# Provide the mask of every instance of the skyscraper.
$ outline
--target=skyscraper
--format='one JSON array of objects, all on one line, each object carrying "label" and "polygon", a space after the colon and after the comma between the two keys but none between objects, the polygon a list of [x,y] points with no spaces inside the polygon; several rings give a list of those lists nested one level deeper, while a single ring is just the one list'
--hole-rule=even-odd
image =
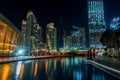
[{"label": "skyscraper", "polygon": [[48,23],[47,26],[46,33],[47,45],[49,49],[49,52],[55,52],[57,49],[57,37],[56,28],[54,27],[54,23]]},{"label": "skyscraper", "polygon": [[103,0],[88,0],[88,20],[89,34],[89,38],[90,48],[99,48],[99,49],[103,47],[101,43],[100,44],[100,39],[101,35],[106,29],[104,17],[104,11],[103,4]]},{"label": "skyscraper", "polygon": [[41,36],[42,38],[41,33],[41,28],[38,23],[37,20],[37,19],[33,13],[32,11],[28,11],[26,19],[26,22],[22,22],[22,33],[25,34],[25,46],[30,50],[35,50],[38,46],[38,42],[42,41],[41,40]]},{"label": "skyscraper", "polygon": [[84,27],[80,27],[78,28],[79,34],[79,44],[80,48],[86,48],[86,43],[85,32],[85,28]]},{"label": "skyscraper", "polygon": [[22,43],[21,41],[22,45],[23,46],[25,47],[26,33],[26,21],[24,20],[22,20],[22,30],[21,28],[22,34]]},{"label": "skyscraper", "polygon": [[30,48],[31,49],[35,49],[35,35],[34,28],[36,27],[34,27],[37,22],[37,20],[35,16],[32,11],[29,11],[27,14],[26,20],[27,22],[26,27],[27,25],[26,30],[26,46]]},{"label": "skyscraper", "polygon": [[63,23],[63,18],[60,18],[60,24],[58,28],[58,51],[59,49],[64,47],[64,29],[65,31]]},{"label": "skyscraper", "polygon": [[65,42],[66,46],[65,44],[65,49],[67,49],[71,50],[72,46],[72,36],[67,36],[66,39],[66,44]]},{"label": "skyscraper", "polygon": [[77,29],[77,31],[73,31],[71,32],[71,36],[68,36],[64,35],[64,51],[71,50],[80,50],[82,47],[83,49],[86,48],[86,44],[85,33],[85,29],[83,27],[71,26],[76,29]]},{"label": "skyscraper", "polygon": [[83,27],[79,27],[78,30],[79,31],[73,31],[71,35],[72,40],[72,44],[73,48],[78,48],[78,49],[82,48],[86,48],[86,43],[85,45],[86,41],[85,36],[85,31]]},{"label": "skyscraper", "polygon": [[111,20],[110,28],[111,30],[115,30],[119,28],[120,28],[119,24],[120,26],[120,18],[119,17],[117,18],[113,18],[112,22]]},{"label": "skyscraper", "polygon": [[[83,27],[78,27],[73,25],[72,27],[78,31],[76,31],[72,32],[73,39],[75,37],[77,37],[77,46],[80,48],[86,48],[86,43],[85,32],[85,28]],[[74,43],[74,40],[73,41]]]},{"label": "skyscraper", "polygon": [[63,41],[64,39],[63,44],[63,48],[66,48],[66,40],[67,36],[66,35],[66,31],[64,31],[64,36]]}]

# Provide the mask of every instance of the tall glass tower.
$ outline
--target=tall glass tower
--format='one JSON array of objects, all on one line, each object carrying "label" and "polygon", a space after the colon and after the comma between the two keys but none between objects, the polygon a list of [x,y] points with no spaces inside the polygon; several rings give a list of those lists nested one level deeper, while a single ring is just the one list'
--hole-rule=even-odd
[{"label": "tall glass tower", "polygon": [[32,11],[28,11],[26,19],[27,22],[26,27],[27,25],[26,30],[26,43],[27,41],[26,46],[28,47],[32,50],[33,49],[35,49],[35,24],[37,24],[37,19],[33,13]]},{"label": "tall glass tower", "polygon": [[26,33],[25,38],[26,36],[25,44],[26,42],[26,47],[27,47],[31,50],[33,50],[37,48],[38,46],[38,42],[42,41],[41,40],[40,36],[41,38],[41,28],[38,23],[37,20],[37,19],[33,13],[32,11],[28,11],[26,19],[26,32],[25,30]]},{"label": "tall glass tower", "polygon": [[46,33],[47,45],[49,49],[49,52],[56,52],[57,50],[57,34],[55,26],[54,28],[54,23],[48,23],[47,26]]},{"label": "tall glass tower", "polygon": [[88,0],[88,20],[89,34],[89,38],[90,48],[96,48],[94,49],[98,48],[97,49],[103,48],[102,44],[100,43],[100,39],[101,35],[106,29],[104,17],[104,11],[103,4],[103,0]]}]

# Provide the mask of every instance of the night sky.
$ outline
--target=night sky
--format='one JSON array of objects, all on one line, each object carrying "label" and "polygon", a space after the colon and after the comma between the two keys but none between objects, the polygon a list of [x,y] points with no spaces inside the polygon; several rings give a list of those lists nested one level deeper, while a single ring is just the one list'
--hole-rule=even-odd
[{"label": "night sky", "polygon": [[21,20],[26,18],[26,15],[29,10],[32,10],[37,18],[40,25],[42,26],[46,26],[46,23],[51,22],[55,22],[56,28],[58,24],[59,25],[60,20],[61,16],[63,18],[63,22],[66,27],[71,27],[71,25],[82,26],[86,26],[85,23],[86,25],[87,18],[87,14],[86,1],[84,0],[73,0],[69,1],[65,0],[39,0],[41,1],[33,0],[34,1],[30,0],[28,2],[25,0],[23,1],[19,1],[13,2],[15,3],[9,2],[5,3],[5,0],[2,5],[2,3],[0,3],[0,12],[2,13],[9,19],[18,27],[21,27]]},{"label": "night sky", "polygon": [[[63,22],[64,26],[68,32],[70,30],[72,25],[78,26],[80,27],[84,27],[86,28],[86,32],[88,32],[87,28],[88,24],[87,19],[88,19],[87,8],[87,0],[18,0],[14,1],[10,0],[1,0],[0,3],[0,12],[5,16],[16,26],[20,29],[21,27],[21,21],[24,19],[26,19],[26,15],[29,10],[32,10],[35,15],[37,18],[39,23],[42,27],[46,27],[46,24],[50,22],[54,22],[55,23],[55,27],[59,26],[60,20],[60,18],[63,18]],[[120,15],[120,0],[104,0],[104,5],[105,19],[107,27],[108,28],[111,21],[113,17],[119,17]]]}]

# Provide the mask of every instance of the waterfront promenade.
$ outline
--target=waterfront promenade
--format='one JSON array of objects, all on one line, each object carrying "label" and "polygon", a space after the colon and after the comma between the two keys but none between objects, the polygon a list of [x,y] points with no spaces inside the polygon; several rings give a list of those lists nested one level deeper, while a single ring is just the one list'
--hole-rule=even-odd
[{"label": "waterfront promenade", "polygon": [[94,61],[101,64],[115,69],[120,71],[120,61],[116,60],[115,60],[112,58],[107,58],[100,56],[95,57],[97,58],[93,58],[93,62]]},{"label": "waterfront promenade", "polygon": [[[65,57],[69,57],[73,55],[43,55],[41,56],[26,56],[12,57],[0,57],[0,64],[11,62],[19,61],[24,60],[29,60],[36,59],[49,58],[56,58]],[[96,56],[96,57],[91,59],[91,60],[101,64],[115,69],[120,71],[120,61],[114,61],[110,58],[106,58],[98,56]],[[87,58],[86,57],[86,59],[87,59]]]},{"label": "waterfront promenade", "polygon": [[26,56],[12,57],[0,57],[0,64],[11,62],[19,61],[24,60],[29,60],[36,59],[49,58],[55,58],[66,57],[70,57],[74,55],[43,55],[41,56]]}]

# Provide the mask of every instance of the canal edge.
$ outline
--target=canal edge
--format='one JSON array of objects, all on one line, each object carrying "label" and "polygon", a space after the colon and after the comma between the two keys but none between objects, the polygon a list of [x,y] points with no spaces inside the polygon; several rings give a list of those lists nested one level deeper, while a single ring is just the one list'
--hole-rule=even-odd
[{"label": "canal edge", "polygon": [[84,59],[87,64],[90,64],[94,66],[107,73],[120,79],[120,71],[110,67],[104,65],[96,62],[92,60],[88,60]]}]

